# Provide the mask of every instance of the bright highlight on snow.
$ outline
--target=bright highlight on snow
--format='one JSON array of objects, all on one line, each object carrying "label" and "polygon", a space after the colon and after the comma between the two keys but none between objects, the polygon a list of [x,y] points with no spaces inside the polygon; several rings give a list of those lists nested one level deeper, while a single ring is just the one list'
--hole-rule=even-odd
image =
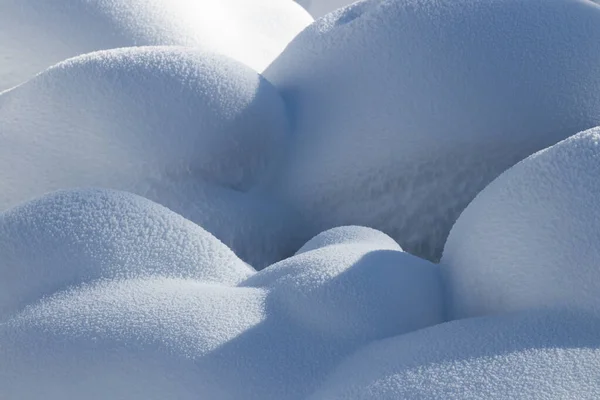
[{"label": "bright highlight on snow", "polygon": [[600,5],[588,0],[257,0],[0,0],[0,400],[165,400],[552,399],[600,397],[600,234]]}]

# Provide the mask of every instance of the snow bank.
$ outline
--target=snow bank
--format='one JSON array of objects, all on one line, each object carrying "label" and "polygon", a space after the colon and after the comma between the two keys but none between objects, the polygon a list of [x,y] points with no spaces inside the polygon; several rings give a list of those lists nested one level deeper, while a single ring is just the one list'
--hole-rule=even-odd
[{"label": "snow bank", "polygon": [[600,397],[600,342],[597,333],[600,328],[600,321],[596,318],[581,314],[552,311],[548,313],[534,312],[455,321],[405,335],[373,343],[346,360],[321,388],[310,399],[344,400],[373,399],[385,400],[408,399],[540,399],[572,398],[591,399]]},{"label": "snow bank", "polygon": [[[263,266],[280,259],[282,254],[291,255],[302,243],[277,248],[288,235],[281,234],[282,228],[266,229],[267,224],[285,220],[282,209],[274,204],[268,210],[265,201],[245,193],[268,175],[282,153],[289,127],[282,100],[274,88],[253,70],[229,58],[200,50],[172,47],[143,47],[112,50],[88,54],[61,63],[23,85],[0,95],[0,197],[0,211],[52,190],[80,186],[96,186],[131,191],[163,204],[200,224],[224,240],[251,263]],[[251,233],[262,239],[265,248],[253,250],[245,237]],[[246,215],[237,224],[233,218],[238,214]]]},{"label": "snow bank", "polygon": [[347,6],[355,2],[355,0],[296,0],[296,2],[306,9],[314,18],[321,18],[326,14],[337,9]]},{"label": "snow bank", "polygon": [[[244,388],[235,379],[238,368],[233,357],[218,357],[227,352],[223,348],[264,321],[264,291],[226,287],[182,279],[152,278],[97,283],[56,295],[26,310],[0,328],[0,397],[5,399],[44,400],[82,399],[103,400],[110,398],[135,400],[150,399],[198,399],[198,396],[213,399],[233,399]],[[242,352],[239,363],[246,361]]]},{"label": "snow bank", "polygon": [[[215,399],[303,399],[314,391],[340,362],[370,341],[441,322],[441,304],[437,266],[390,248],[390,239],[381,234],[378,246],[371,231],[364,241],[343,242],[348,237],[340,234],[341,242],[309,251],[255,274],[210,234],[163,207],[135,195],[111,191],[90,189],[55,193],[0,215],[0,319],[0,398],[61,400],[66,398],[191,399],[200,395]],[[231,286],[246,277],[239,286]]]},{"label": "snow bank", "polygon": [[484,0],[442,0],[436,1],[376,0],[360,2],[330,14],[301,32],[264,74],[281,91],[290,108],[296,130],[288,161],[272,189],[302,213],[312,226],[306,234],[307,238],[330,227],[353,224],[374,227],[392,236],[406,251],[432,259],[439,259],[448,232],[462,210],[493,178],[526,156],[578,132],[600,124],[600,6],[581,0],[540,0],[518,1]]},{"label": "snow bank", "polygon": [[203,229],[162,206],[132,194],[106,190],[87,189],[54,193],[0,214],[0,321],[32,301],[67,287],[102,279],[148,276],[160,276],[178,278],[192,278],[196,280],[233,285],[250,276],[254,271],[241,261],[232,251]]},{"label": "snow bank", "polygon": [[88,0],[54,1],[38,0],[3,0],[0,4],[0,35],[3,39],[0,43],[0,91],[25,81],[35,74],[64,59],[93,51],[121,47],[151,45],[173,45],[200,46],[227,55],[261,71],[278,55],[294,36],[313,20],[307,12],[290,0],[263,0],[251,2],[244,0]]},{"label": "snow bank", "polygon": [[445,248],[442,260],[449,290],[453,316],[462,317],[544,306],[576,306],[600,312],[600,272],[597,267],[600,256],[600,233],[598,229],[600,188],[598,177],[600,173],[600,127],[581,133],[530,157],[506,172],[488,186],[466,209],[453,228]]},{"label": "snow bank", "polygon": [[[360,232],[358,227],[333,230],[319,235],[310,241],[299,254],[273,265],[248,279],[241,286],[270,288],[272,297],[277,307],[300,327],[317,331],[322,336],[335,338],[339,341],[364,342],[406,332],[442,322],[442,302],[438,266],[397,250],[397,245],[382,233],[375,241],[373,232],[361,231],[362,239],[354,238],[349,241],[347,235],[341,234],[349,231]],[[309,250],[312,245],[328,241],[328,245]],[[336,236],[340,240],[337,244],[330,239]]]}]

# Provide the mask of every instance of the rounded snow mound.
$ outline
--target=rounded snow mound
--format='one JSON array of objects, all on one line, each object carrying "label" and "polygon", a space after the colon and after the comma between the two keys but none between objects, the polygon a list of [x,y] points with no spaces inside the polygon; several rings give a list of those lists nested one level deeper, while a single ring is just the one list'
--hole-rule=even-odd
[{"label": "rounded snow mound", "polygon": [[37,73],[62,60],[93,51],[121,47],[155,45],[180,45],[207,48],[241,61],[260,72],[275,59],[296,34],[312,22],[311,16],[292,0],[218,0],[72,0],[67,2],[39,0],[3,0],[0,4],[0,23],[3,39],[0,45],[0,91],[20,83]]},{"label": "rounded snow mound", "polygon": [[[99,400],[114,398],[135,400],[150,399],[198,399],[198,395],[213,399],[239,398],[240,384],[236,382],[238,365],[226,347],[264,320],[264,291],[212,285],[188,279],[151,278],[99,282],[55,295],[27,309],[0,327],[0,396],[7,399],[38,400],[82,399]],[[239,363],[243,365],[245,353],[240,353]],[[245,348],[246,353],[252,353],[252,348]]]},{"label": "rounded snow mound", "polygon": [[[398,250],[398,245],[382,233],[375,242],[374,231],[354,227],[337,229],[338,236],[333,230],[319,235],[304,247],[324,241],[336,235],[340,242],[301,252],[296,255],[271,266],[246,280],[242,286],[271,288],[270,297],[278,308],[300,327],[317,331],[320,335],[348,341],[368,341],[415,330],[442,322],[442,298],[438,266]],[[341,233],[349,231],[361,234],[362,238],[355,236],[350,239]]]},{"label": "rounded snow mound", "polygon": [[392,0],[359,2],[325,16],[300,33],[264,74],[281,91],[291,111],[296,130],[288,161],[273,185],[273,190],[312,223],[306,238],[334,226],[357,224],[379,229],[393,237],[406,251],[434,260],[439,258],[449,230],[464,207],[497,175],[532,153],[600,123],[600,7],[588,1],[574,0],[553,1],[451,0],[429,1]]},{"label": "rounded snow mound", "polygon": [[228,248],[205,230],[167,209],[143,198],[129,193],[94,189],[83,189],[53,193],[0,214],[0,322],[27,304],[65,288],[98,280],[153,276],[192,279],[229,285],[234,285],[250,276],[254,272]]},{"label": "rounded snow mound", "polygon": [[598,371],[600,367],[600,342],[597,333],[600,328],[600,320],[585,314],[552,311],[548,312],[531,312],[455,321],[371,344],[360,350],[342,363],[323,386],[310,399],[344,400],[375,399],[385,400],[406,399],[504,399],[597,398],[600,394]]},{"label": "rounded snow mound", "polygon": [[[263,266],[295,251],[300,244],[278,249],[290,234],[277,236],[281,228],[268,229],[264,226],[283,219],[283,211],[265,213],[262,201],[246,193],[267,176],[278,162],[289,128],[282,99],[272,85],[248,67],[229,58],[201,50],[175,47],[143,47],[111,50],[84,55],[56,65],[27,83],[0,95],[0,207],[0,211],[50,191],[77,186],[95,186],[130,191],[165,205],[200,224],[245,256],[248,262]],[[261,249],[250,250],[248,240],[238,238],[253,232],[263,238],[260,243],[273,243]],[[229,213],[232,208],[245,216],[236,225]]]},{"label": "rounded snow mound", "polygon": [[600,210],[597,205],[600,194],[600,127],[581,133],[530,157],[507,171],[482,191],[463,213],[452,230],[445,248],[442,262],[449,291],[452,314],[455,318],[545,306],[573,306],[600,312],[600,272],[597,267],[600,256]]},{"label": "rounded snow mound", "polygon": [[342,244],[351,244],[372,246],[380,250],[386,249],[402,251],[399,245],[387,235],[381,232],[371,228],[356,226],[345,226],[330,229],[317,235],[302,246],[296,253],[296,255],[320,248]]}]

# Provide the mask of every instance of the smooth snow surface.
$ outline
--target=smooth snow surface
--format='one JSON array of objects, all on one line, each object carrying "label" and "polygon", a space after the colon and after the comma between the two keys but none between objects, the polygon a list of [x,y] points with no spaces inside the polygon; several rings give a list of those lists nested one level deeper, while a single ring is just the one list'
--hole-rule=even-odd
[{"label": "smooth snow surface", "polygon": [[554,311],[548,312],[531,312],[456,321],[374,343],[347,359],[310,400],[340,400],[457,399],[505,400],[592,399],[600,398],[600,319],[583,314]]},{"label": "smooth snow surface", "polygon": [[199,395],[212,399],[302,399],[314,392],[339,363],[369,342],[441,322],[441,296],[438,266],[401,252],[389,237],[370,230],[353,227],[323,233],[329,244],[293,257],[256,274],[212,235],[165,208],[136,195],[108,190],[85,189],[53,193],[0,214],[0,361],[0,399],[40,400],[89,399],[197,399]]},{"label": "smooth snow surface", "polygon": [[15,208],[0,215],[0,322],[26,304],[65,288],[104,279],[161,276],[175,278],[191,278],[202,281],[235,284],[250,276],[254,271],[245,264],[228,248],[208,232],[164,207],[136,195],[108,190],[83,189],[75,191],[57,192]]},{"label": "smooth snow surface", "polygon": [[317,235],[302,246],[296,253],[297,255],[308,251],[330,246],[341,244],[355,244],[360,245],[373,246],[381,250],[395,250],[402,251],[401,247],[392,239],[384,233],[371,228],[356,226],[345,226],[330,229]]},{"label": "smooth snow surface", "polygon": [[306,239],[330,227],[355,224],[376,228],[390,235],[407,251],[431,259],[439,259],[448,232],[463,208],[497,175],[529,155],[578,132],[600,124],[600,6],[580,0],[374,0],[360,2],[325,16],[300,33],[264,74],[281,91],[290,108],[296,131],[287,162],[273,186],[273,191],[298,210],[310,224]]},{"label": "smooth snow surface", "polygon": [[[254,266],[263,267],[292,253],[300,246],[280,226],[287,212],[273,201],[246,193],[268,175],[277,162],[288,136],[289,125],[281,98],[273,87],[249,67],[223,56],[197,49],[170,47],[139,47],[96,52],[62,62],[28,82],[0,95],[0,211],[49,191],[78,186],[98,186],[130,191],[163,204],[199,224],[216,235]],[[262,244],[253,244],[259,237]]]},{"label": "smooth snow surface", "polygon": [[296,0],[297,3],[301,5],[315,18],[319,18],[330,12],[343,7],[352,4],[357,0]]},{"label": "smooth snow surface", "polygon": [[[278,307],[300,326],[318,331],[321,335],[349,341],[372,340],[415,330],[442,322],[442,301],[438,266],[404,252],[387,236],[372,230],[359,232],[357,227],[344,227],[322,233],[308,243],[299,254],[273,265],[248,279],[242,286],[271,288],[273,297]],[[349,240],[348,230],[359,234]],[[315,243],[327,243],[327,245],[315,247]]]},{"label": "smooth snow surface", "polygon": [[64,59],[93,51],[127,46],[168,45],[200,46],[226,55],[245,63],[260,72],[271,63],[295,35],[313,21],[310,15],[292,0],[99,0],[0,0],[0,91],[21,83],[37,73]]},{"label": "smooth snow surface", "polygon": [[463,213],[452,230],[445,248],[442,260],[450,296],[451,313],[454,318],[546,306],[581,307],[600,313],[600,271],[598,267],[600,258],[600,211],[598,204],[600,197],[600,127],[581,133],[530,157],[507,171],[482,191]]}]

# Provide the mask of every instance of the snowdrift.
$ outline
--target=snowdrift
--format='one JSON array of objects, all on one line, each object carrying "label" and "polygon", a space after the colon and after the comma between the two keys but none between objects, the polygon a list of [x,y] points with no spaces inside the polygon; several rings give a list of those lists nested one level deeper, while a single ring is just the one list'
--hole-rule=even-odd
[{"label": "snowdrift", "polygon": [[574,0],[487,1],[477,0],[407,1],[363,1],[325,16],[300,33],[264,74],[281,91],[289,106],[295,127],[294,142],[290,147],[289,160],[271,189],[292,205],[312,224],[306,237],[338,225],[365,225],[390,234],[406,251],[434,260],[439,259],[449,230],[464,207],[497,175],[532,153],[600,123],[600,7],[588,1]]},{"label": "snowdrift", "polygon": [[[294,230],[283,231],[282,221],[287,221],[284,209],[273,201],[251,195],[248,191],[265,179],[276,165],[288,136],[289,125],[282,100],[276,90],[258,74],[246,66],[227,57],[201,50],[175,47],[139,47],[96,52],[62,62],[25,84],[0,94],[0,206],[3,210],[50,191],[79,186],[96,186],[130,191],[158,202],[191,219],[216,235],[252,264],[261,268],[294,252],[301,244],[292,240]],[[249,247],[250,242],[262,237],[263,246]]]},{"label": "snowdrift", "polygon": [[354,0],[296,0],[297,3],[301,5],[315,18],[321,18],[326,14],[330,12],[343,7],[351,4],[355,2]]},{"label": "snowdrift", "polygon": [[[437,266],[392,249],[390,237],[370,231],[364,241],[357,237],[366,232],[354,227],[323,233],[330,243],[293,257],[256,274],[210,234],[167,209],[135,195],[115,191],[91,189],[55,193],[5,212],[0,217],[0,269],[2,322],[0,332],[0,398],[59,400],[64,398],[191,399],[201,394],[212,399],[302,399],[314,392],[341,361],[372,340],[395,335],[441,322],[441,296]],[[355,232],[352,242],[347,242],[348,232]]]},{"label": "snowdrift", "polygon": [[547,306],[576,307],[600,313],[598,294],[600,290],[598,262],[600,258],[600,241],[598,200],[600,193],[598,178],[600,171],[600,128],[595,128],[572,137],[554,146],[535,154],[507,171],[482,191],[463,213],[452,230],[444,251],[442,262],[450,297],[451,313],[454,318]]},{"label": "snowdrift", "polygon": [[592,399],[600,396],[600,389],[598,368],[600,364],[600,341],[597,334],[600,324],[600,319],[585,314],[554,310],[550,312],[533,311],[499,316],[455,321],[371,344],[347,359],[318,391],[308,399],[346,400],[452,399],[511,399],[534,400],[566,398]]},{"label": "snowdrift", "polygon": [[245,0],[95,0],[48,1],[44,0],[1,0],[0,5],[0,35],[3,39],[0,43],[0,91],[21,83],[54,64],[65,59],[94,51],[121,47],[153,45],[174,45],[197,46],[210,49],[245,63],[260,72],[278,55],[294,36],[313,20],[308,13],[291,0],[262,0],[249,2]]}]

